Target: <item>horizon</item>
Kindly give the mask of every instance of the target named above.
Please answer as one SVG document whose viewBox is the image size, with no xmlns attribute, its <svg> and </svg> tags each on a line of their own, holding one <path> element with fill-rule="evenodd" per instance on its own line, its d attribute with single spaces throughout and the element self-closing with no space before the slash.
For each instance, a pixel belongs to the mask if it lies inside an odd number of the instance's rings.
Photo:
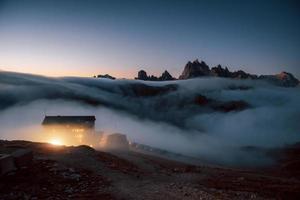
<svg viewBox="0 0 300 200">
<path fill-rule="evenodd" d="M 91 77 L 100 74 L 107 74 L 120 78 L 134 78 L 139 70 L 143 69 L 149 74 L 158 76 L 166 69 L 174 78 L 179 76 L 187 62 L 197 59 L 205 61 L 211 68 L 219 64 L 226 66 L 232 71 L 241 70 L 253 74 L 275 74 L 284 71 L 290 72 L 296 77 L 300 77 L 300 37 L 300 25 L 299 2 L 291 0 L 283 2 L 277 1 L 236 1 L 232 0 L 224 1 L 164 1 L 96 1 L 92 0 L 84 1 L 37 1 L 33 0 L 23 1 L 11 0 L 13 1 L 0 0 L 0 52 L 0 69 L 10 71 L 56 77 L 65 76 Z"/>
<path fill-rule="evenodd" d="M 24 71 L 11 71 L 3 69 L 0 68 L 0 73 L 1 71 L 6 72 L 17 73 L 24 74 L 28 74 L 32 75 L 50 77 L 54 78 L 67 77 L 72 77 L 91 78 L 97 78 L 97 75 L 110 75 L 116 78 L 117 79 L 122 79 L 135 80 L 138 74 L 138 72 L 142 70 L 146 72 L 148 76 L 155 75 L 153 76 L 159 77 L 164 71 L 168 71 L 171 75 L 171 76 L 175 78 L 175 80 L 181 80 L 179 79 L 178 79 L 181 74 L 181 72 L 177 75 L 172 74 L 168 69 L 162 69 L 162 71 L 157 74 L 152 74 L 152 73 L 147 71 L 142 68 L 135 72 L 137 73 L 131 77 L 114 76 L 113 74 L 106 73 L 102 73 L 90 75 L 75 75 L 77 74 L 71 75 L 56 75 L 46 74 L 32 73 Z M 260 76 L 263 75 L 274 75 L 279 74 L 283 72 L 291 73 L 292 72 L 281 70 L 283 71 L 278 71 L 277 73 L 271 74 L 263 74 L 252 73 L 250 74 Z M 225 65 L 217 64 L 220 65 L 224 68 L 228 68 L 228 70 L 232 72 L 240 70 L 241 69 L 239 69 L 232 71 L 230 66 L 223 66 Z M 203 60 L 196 59 L 196 60 L 193 60 L 187 61 L 186 65 L 189 62 L 193 62 L 197 60 L 202 61 L 206 62 Z M 217 67 L 217 65 L 215 66 L 210 66 L 208 63 L 209 68 L 212 69 L 212 67 Z M 293 76 L 298 79 L 298 76 L 292 73 Z M 183 66 L 182 68 L 182 72 L 183 70 L 185 66 Z M 248 71 L 244 71 L 247 73 L 248 73 Z"/>
</svg>

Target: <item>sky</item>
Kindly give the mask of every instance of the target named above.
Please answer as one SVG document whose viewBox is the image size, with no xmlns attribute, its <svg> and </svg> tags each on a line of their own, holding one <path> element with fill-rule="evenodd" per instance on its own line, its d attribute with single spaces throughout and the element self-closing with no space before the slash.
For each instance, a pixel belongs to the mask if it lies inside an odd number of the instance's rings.
<svg viewBox="0 0 300 200">
<path fill-rule="evenodd" d="M 261 1 L 231 0 L 182 1 L 174 0 L 86 0 L 81 1 L 77 0 L 0 0 L 0 69 L 4 70 L 38 74 L 49 76 L 85 76 L 89 77 L 98 74 L 108 74 L 121 78 L 132 78 L 136 76 L 138 70 L 143 69 L 150 74 L 158 75 L 166 69 L 174 76 L 178 77 L 187 61 L 196 59 L 203 60 L 212 67 L 218 64 L 227 65 L 231 71 L 241 69 L 251 73 L 262 74 L 274 74 L 283 71 L 288 71 L 300 78 L 300 2 L 288 0 L 284 1 L 268 0 Z"/>
</svg>

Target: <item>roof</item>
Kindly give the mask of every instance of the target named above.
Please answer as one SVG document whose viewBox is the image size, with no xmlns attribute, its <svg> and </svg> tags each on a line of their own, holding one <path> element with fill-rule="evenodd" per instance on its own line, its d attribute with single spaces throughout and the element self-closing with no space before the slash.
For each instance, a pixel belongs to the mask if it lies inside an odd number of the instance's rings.
<svg viewBox="0 0 300 200">
<path fill-rule="evenodd" d="M 43 119 L 42 125 L 49 125 L 66 124 L 77 124 L 90 126 L 92 124 L 93 126 L 96 119 L 95 116 L 45 116 L 44 121 Z"/>
</svg>

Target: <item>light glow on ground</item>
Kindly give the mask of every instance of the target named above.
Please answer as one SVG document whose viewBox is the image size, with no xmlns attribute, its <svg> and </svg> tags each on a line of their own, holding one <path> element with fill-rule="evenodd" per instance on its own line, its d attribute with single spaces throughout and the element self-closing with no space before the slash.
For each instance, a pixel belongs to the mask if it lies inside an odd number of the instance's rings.
<svg viewBox="0 0 300 200">
<path fill-rule="evenodd" d="M 63 145 L 62 139 L 61 141 L 59 138 L 54 138 L 50 140 L 49 143 L 53 145 Z"/>
</svg>

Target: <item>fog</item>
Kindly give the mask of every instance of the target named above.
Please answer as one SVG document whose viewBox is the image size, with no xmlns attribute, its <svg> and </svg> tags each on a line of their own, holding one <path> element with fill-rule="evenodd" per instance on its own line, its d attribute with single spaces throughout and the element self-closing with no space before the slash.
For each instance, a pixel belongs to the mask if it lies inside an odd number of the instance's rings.
<svg viewBox="0 0 300 200">
<path fill-rule="evenodd" d="M 273 86 L 261 81 L 247 80 L 237 80 L 217 78 L 202 78 L 178 81 L 154 82 L 148 82 L 132 80 L 115 80 L 71 77 L 53 78 L 9 72 L 0 72 L 0 138 L 9 140 L 16 139 L 39 141 L 43 141 L 41 122 L 45 115 L 96 115 L 96 129 L 108 133 L 118 132 L 126 134 L 130 141 L 136 142 L 194 157 L 214 163 L 230 165 L 254 165 L 269 164 L 272 160 L 259 151 L 244 151 L 243 147 L 255 147 L 259 149 L 268 149 L 280 147 L 300 141 L 300 88 L 285 88 Z M 213 102 L 226 102 L 240 100 L 247 102 L 250 106 L 246 109 L 229 112 L 222 112 L 214 109 L 210 106 L 196 105 L 193 100 L 200 95 L 205 96 Z M 149 91 L 146 95 L 143 91 Z"/>
</svg>

